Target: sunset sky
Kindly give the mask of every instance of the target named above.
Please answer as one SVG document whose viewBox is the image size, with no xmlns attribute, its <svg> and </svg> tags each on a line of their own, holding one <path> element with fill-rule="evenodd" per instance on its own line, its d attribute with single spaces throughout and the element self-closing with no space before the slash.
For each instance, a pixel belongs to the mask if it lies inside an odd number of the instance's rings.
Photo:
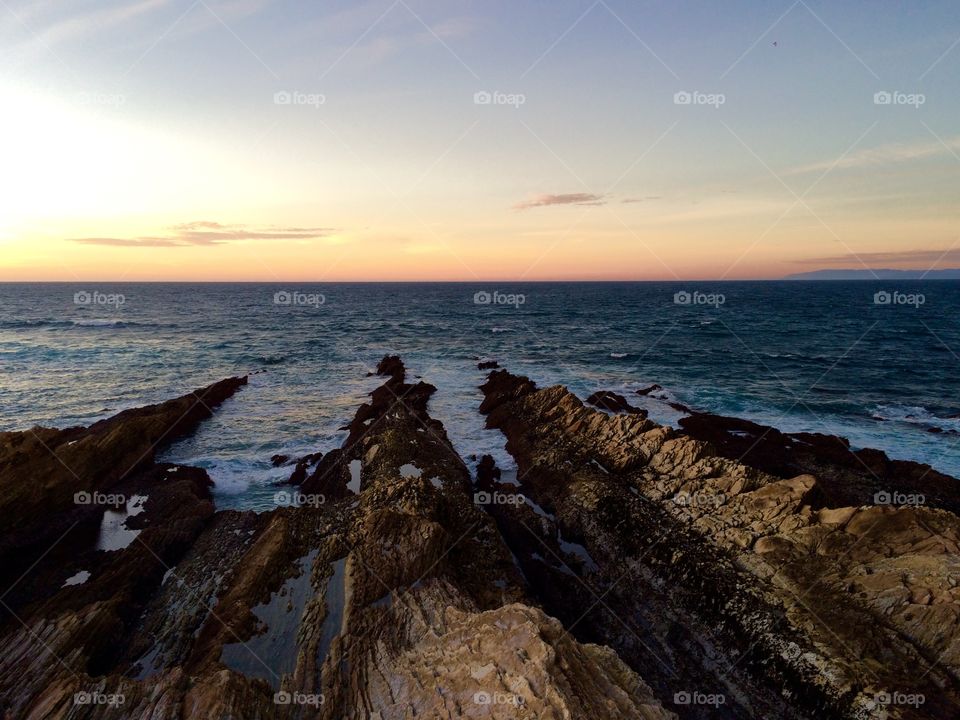
<svg viewBox="0 0 960 720">
<path fill-rule="evenodd" d="M 272 2 L 265 0 L 1 0 L 0 10 L 0 280 L 474 280 L 767 278 L 826 267 L 960 268 L 960 19 L 955 0 L 914 3 L 886 0 L 748 2 L 419 0 Z"/>
</svg>

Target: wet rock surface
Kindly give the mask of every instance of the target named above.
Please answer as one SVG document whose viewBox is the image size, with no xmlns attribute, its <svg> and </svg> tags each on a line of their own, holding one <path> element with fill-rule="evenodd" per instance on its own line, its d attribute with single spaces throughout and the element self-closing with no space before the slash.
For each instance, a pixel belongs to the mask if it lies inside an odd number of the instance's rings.
<svg viewBox="0 0 960 720">
<path fill-rule="evenodd" d="M 681 717 L 946 718 L 960 713 L 957 686 L 960 608 L 957 590 L 959 522 L 954 513 L 927 507 L 864 506 L 866 500 L 846 501 L 864 489 L 842 487 L 851 474 L 850 452 L 819 452 L 800 464 L 740 463 L 733 448 L 690 437 L 715 426 L 692 423 L 685 434 L 633 415 L 612 415 L 591 409 L 562 387 L 539 389 L 528 379 L 500 371 L 492 373 L 483 389 L 488 426 L 501 429 L 518 467 L 518 485 L 502 486 L 488 476 L 488 492 L 525 494 L 524 503 L 496 505 L 492 513 L 538 598 L 577 637 L 611 646 Z M 920 483 L 926 478 L 901 464 L 888 463 L 889 480 Z M 850 482 L 876 488 L 857 474 Z"/>
<path fill-rule="evenodd" d="M 400 358 L 385 358 L 377 370 L 386 380 L 357 411 L 343 446 L 298 462 L 290 490 L 295 505 L 266 512 L 215 512 L 203 470 L 152 463 L 153 444 L 163 445 L 159 411 L 148 407 L 72 433 L 97 440 L 99 458 L 88 467 L 100 490 L 127 494 L 123 502 L 85 518 L 31 568 L 5 597 L 0 638 L 0 710 L 6 718 L 480 718 L 673 718 L 637 673 L 610 648 L 578 640 L 538 602 L 482 498 L 477 498 L 468 470 L 426 405 L 435 388 L 423 382 L 408 383 Z M 55 521 L 59 514 L 78 512 L 58 494 L 78 491 L 23 438 L 4 438 L 3 480 L 23 497 L 39 496 L 31 522 L 10 523 L 3 536 L 11 549 L 33 547 L 16 535 Z M 148 450 L 133 474 L 116 473 L 116 463 Z M 188 427 L 163 411 L 177 437 Z M 104 549 L 103 527 L 111 528 L 109 549 Z M 238 390 L 241 380 L 214 388 Z M 33 530 L 37 547 L 48 538 Z"/>
</svg>

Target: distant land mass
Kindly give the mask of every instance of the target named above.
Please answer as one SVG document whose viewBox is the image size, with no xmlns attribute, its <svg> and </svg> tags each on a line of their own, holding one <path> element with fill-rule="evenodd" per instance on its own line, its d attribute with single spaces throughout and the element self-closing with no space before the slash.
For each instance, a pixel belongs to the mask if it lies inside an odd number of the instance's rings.
<svg viewBox="0 0 960 720">
<path fill-rule="evenodd" d="M 960 279 L 960 269 L 925 270 L 867 269 L 823 269 L 814 271 L 793 274 L 785 276 L 783 280 L 904 280 L 955 280 Z"/>
</svg>

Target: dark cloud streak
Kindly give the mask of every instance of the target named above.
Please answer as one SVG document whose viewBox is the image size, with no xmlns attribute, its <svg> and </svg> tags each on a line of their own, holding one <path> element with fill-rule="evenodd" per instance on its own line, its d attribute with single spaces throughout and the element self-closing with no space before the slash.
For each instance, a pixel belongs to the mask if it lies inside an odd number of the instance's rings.
<svg viewBox="0 0 960 720">
<path fill-rule="evenodd" d="M 559 205 L 582 205 L 595 206 L 602 205 L 606 203 L 604 196 L 590 193 L 568 193 L 564 194 L 542 194 L 535 197 L 518 203 L 513 206 L 513 210 L 525 210 L 538 207 L 554 206 Z"/>
<path fill-rule="evenodd" d="M 82 244 L 121 247 L 179 247 L 224 245 L 233 242 L 247 240 L 303 240 L 316 239 L 328 236 L 336 232 L 334 228 L 312 227 L 280 227 L 250 228 L 243 226 L 229 226 L 210 221 L 197 221 L 171 226 L 171 234 L 160 236 L 142 236 L 131 238 L 101 237 L 69 238 L 69 241 Z"/>
</svg>

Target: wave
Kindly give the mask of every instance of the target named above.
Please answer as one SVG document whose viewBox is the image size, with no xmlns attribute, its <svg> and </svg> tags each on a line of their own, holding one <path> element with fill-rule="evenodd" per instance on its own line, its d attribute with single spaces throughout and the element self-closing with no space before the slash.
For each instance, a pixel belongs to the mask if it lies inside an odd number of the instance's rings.
<svg viewBox="0 0 960 720">
<path fill-rule="evenodd" d="M 82 327 L 106 327 L 111 326 L 122 327 L 131 324 L 126 321 L 114 319 L 89 319 L 87 320 L 75 320 L 71 321 L 71 325 Z"/>
<path fill-rule="evenodd" d="M 152 328 L 173 327 L 173 325 L 148 322 L 141 322 L 118 319 L 100 319 L 96 318 L 61 320 L 44 318 L 42 319 L 16 320 L 8 320 L 0 321 L 0 329 L 58 328 L 89 327 L 148 327 Z"/>
<path fill-rule="evenodd" d="M 9 329 L 18 329 L 40 327 L 51 327 L 60 326 L 67 327 L 73 325 L 72 321 L 47 319 L 38 319 L 36 320 L 8 320 L 0 321 L 0 328 Z"/>
<path fill-rule="evenodd" d="M 922 406 L 894 405 L 877 405 L 872 412 L 872 417 L 877 420 L 903 423 L 920 426 L 926 429 L 935 428 L 941 431 L 947 431 L 960 432 L 960 413 L 946 417 L 940 416 Z"/>
<path fill-rule="evenodd" d="M 492 330 L 493 333 L 497 333 L 510 332 L 513 330 L 511 328 L 507 328 L 493 327 Z"/>
<path fill-rule="evenodd" d="M 628 353 L 619 353 L 611 352 L 609 357 L 616 359 L 621 359 L 627 357 Z"/>
<path fill-rule="evenodd" d="M 256 362 L 260 363 L 260 364 L 269 366 L 283 364 L 286 360 L 285 356 L 268 355 L 256 357 Z"/>
</svg>

